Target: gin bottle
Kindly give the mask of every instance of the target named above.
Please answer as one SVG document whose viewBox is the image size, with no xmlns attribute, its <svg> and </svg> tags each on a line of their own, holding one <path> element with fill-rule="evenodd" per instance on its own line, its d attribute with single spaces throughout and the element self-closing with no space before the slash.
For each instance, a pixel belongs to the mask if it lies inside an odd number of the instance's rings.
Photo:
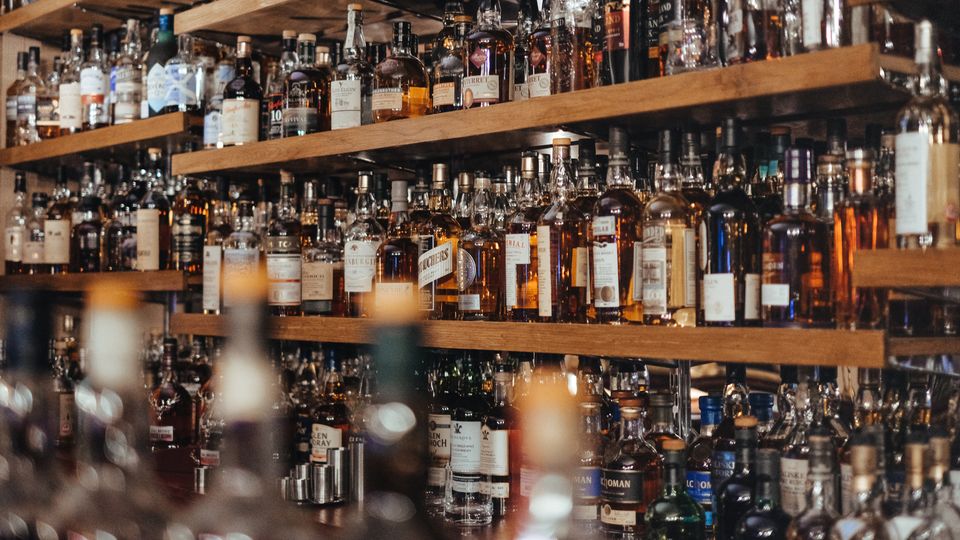
<svg viewBox="0 0 960 540">
<path fill-rule="evenodd" d="M 344 291 L 349 317 L 368 317 L 373 314 L 374 302 L 374 279 L 376 275 L 376 257 L 378 248 L 384 240 L 384 231 L 373 215 L 374 199 L 370 191 L 373 176 L 372 172 L 363 171 L 358 174 L 357 200 L 355 208 L 355 220 L 344 232 Z"/>
<path fill-rule="evenodd" d="M 199 110 L 200 99 L 203 95 L 203 74 L 198 72 L 198 63 L 193 53 L 194 45 L 194 38 L 189 34 L 180 34 L 178 38 L 178 53 L 168 60 L 164 67 L 165 95 L 165 105 L 161 112 L 167 113 L 174 112 L 191 112 Z"/>
</svg>

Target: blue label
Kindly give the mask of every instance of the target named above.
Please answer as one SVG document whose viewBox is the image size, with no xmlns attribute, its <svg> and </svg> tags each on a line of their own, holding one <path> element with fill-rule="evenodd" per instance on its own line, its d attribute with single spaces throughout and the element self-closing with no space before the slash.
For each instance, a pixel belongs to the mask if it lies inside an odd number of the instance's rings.
<svg viewBox="0 0 960 540">
<path fill-rule="evenodd" d="M 697 471 L 687 471 L 686 480 L 687 492 L 695 501 L 702 505 L 707 506 L 711 505 L 713 493 L 711 485 L 711 475 L 709 472 Z"/>
<path fill-rule="evenodd" d="M 735 467 L 735 451 L 714 451 L 711 470 L 711 485 L 714 490 L 720 487 L 721 482 L 732 475 Z"/>
<path fill-rule="evenodd" d="M 576 496 L 581 499 L 598 498 L 600 495 L 600 485 L 601 471 L 599 467 L 580 467 L 574 477 L 574 482 L 576 485 Z"/>
</svg>

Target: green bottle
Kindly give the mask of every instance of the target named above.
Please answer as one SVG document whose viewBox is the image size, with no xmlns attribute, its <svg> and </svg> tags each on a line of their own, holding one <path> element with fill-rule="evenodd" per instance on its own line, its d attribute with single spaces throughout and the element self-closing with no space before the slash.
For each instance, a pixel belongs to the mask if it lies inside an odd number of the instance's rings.
<svg viewBox="0 0 960 540">
<path fill-rule="evenodd" d="M 692 540 L 705 540 L 705 511 L 686 491 L 686 476 L 685 472 L 686 448 L 684 441 L 671 439 L 663 441 L 664 461 L 664 480 L 660 496 L 650 504 L 645 516 L 648 540 L 667 540 L 681 538 Z"/>
</svg>

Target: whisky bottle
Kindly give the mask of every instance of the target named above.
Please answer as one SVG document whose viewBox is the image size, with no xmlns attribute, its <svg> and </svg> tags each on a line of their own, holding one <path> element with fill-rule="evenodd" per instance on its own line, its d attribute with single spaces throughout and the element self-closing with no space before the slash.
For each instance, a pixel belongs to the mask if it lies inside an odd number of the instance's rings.
<svg viewBox="0 0 960 540">
<path fill-rule="evenodd" d="M 582 535 L 596 535 L 600 533 L 599 510 L 601 487 L 601 474 L 606 438 L 603 433 L 602 418 L 602 403 L 598 396 L 585 396 L 578 404 L 580 420 L 580 435 L 578 445 L 578 466 L 574 478 L 575 488 L 573 518 L 575 531 Z"/>
<path fill-rule="evenodd" d="M 481 389 L 478 352 L 474 351 L 465 351 L 462 358 L 460 386 L 458 395 L 452 408 L 450 443 L 451 447 L 449 467 L 450 471 L 450 478 L 444 505 L 445 520 L 461 526 L 471 526 L 484 525 L 491 522 L 493 509 L 490 494 L 481 492 L 482 470 L 482 445 L 483 419 L 490 407 Z"/>
<path fill-rule="evenodd" d="M 26 227 L 31 211 L 27 206 L 26 183 L 26 173 L 18 171 L 15 175 L 14 190 L 14 198 L 12 206 L 6 215 L 4 243 L 5 255 L 5 275 L 11 275 L 25 273 L 24 244 L 26 240 Z"/>
<path fill-rule="evenodd" d="M 235 78 L 235 63 L 233 58 L 229 55 L 227 47 L 220 47 L 219 52 L 220 57 L 215 67 L 211 78 L 204 111 L 203 145 L 205 149 L 223 147 L 222 116 L 222 105 L 225 86 Z"/>
<path fill-rule="evenodd" d="M 194 55 L 194 38 L 189 34 L 181 34 L 177 36 L 178 42 L 178 53 L 168 60 L 164 66 L 165 100 L 164 113 L 179 112 L 194 112 L 199 110 L 200 101 L 203 97 L 203 73 L 198 74 L 198 62 Z"/>
<path fill-rule="evenodd" d="M 417 288 L 416 281 L 418 266 L 418 245 L 413 238 L 407 208 L 407 182 L 403 180 L 394 180 L 391 184 L 391 212 L 388 224 L 385 241 L 380 244 L 376 254 L 375 301 L 378 308 L 384 308 L 394 305 L 412 304 L 415 300 Z"/>
<path fill-rule="evenodd" d="M 461 171 L 457 176 L 457 185 L 458 193 L 453 203 L 452 214 L 460 226 L 464 231 L 470 228 L 472 219 L 472 205 L 475 174 L 467 171 Z"/>
<path fill-rule="evenodd" d="M 761 441 L 765 440 L 770 432 L 773 428 L 775 423 L 773 410 L 774 406 L 774 396 L 766 392 L 750 392 L 748 401 L 749 401 L 751 414 L 758 419 L 758 427 L 757 425 L 758 439 Z M 761 448 L 766 447 L 761 444 Z"/>
<path fill-rule="evenodd" d="M 222 143 L 225 146 L 249 144 L 257 141 L 259 136 L 260 110 L 260 102 L 262 98 L 262 89 L 256 81 L 251 57 L 252 51 L 250 36 L 237 36 L 236 75 L 224 88 L 221 119 Z"/>
<path fill-rule="evenodd" d="M 109 105 L 106 100 L 109 89 L 109 75 L 105 59 L 105 55 L 101 47 L 103 36 L 103 26 L 95 23 L 92 28 L 86 60 L 80 65 L 80 89 L 82 108 L 82 121 L 84 130 L 96 129 L 108 125 Z"/>
<path fill-rule="evenodd" d="M 284 108 L 284 92 L 287 79 L 299 63 L 299 58 L 297 54 L 297 32 L 292 30 L 283 30 L 282 35 L 282 52 L 279 60 L 276 64 L 276 71 L 270 73 L 268 65 L 268 75 L 263 93 L 266 110 L 266 124 L 262 127 L 266 133 L 266 139 L 278 139 L 284 136 L 283 114 Z"/>
<path fill-rule="evenodd" d="M 930 437 L 928 451 L 928 462 L 926 472 L 925 515 L 923 523 L 914 532 L 910 538 L 928 538 L 945 539 L 955 535 L 955 531 L 960 530 L 960 512 L 952 500 L 952 490 L 946 479 L 947 472 L 949 467 L 951 442 L 949 436 L 946 432 Z"/>
<path fill-rule="evenodd" d="M 74 221 L 70 238 L 71 250 L 70 255 L 71 271 L 84 273 L 101 271 L 101 262 L 102 252 L 101 248 L 103 223 L 101 212 L 101 200 L 98 196 L 94 180 L 95 171 L 93 163 L 87 162 L 84 165 L 84 173 L 81 183 L 81 198 L 74 214 L 74 219 L 79 218 L 79 221 Z"/>
<path fill-rule="evenodd" d="M 649 395 L 650 419 L 650 428 L 646 435 L 647 442 L 655 448 L 659 454 L 664 455 L 664 442 L 671 440 L 681 440 L 680 436 L 676 432 L 674 425 L 674 401 L 672 393 L 656 392 Z"/>
<path fill-rule="evenodd" d="M 665 65 L 665 72 L 669 75 L 715 67 L 719 65 L 718 45 L 718 26 L 719 20 L 715 7 L 707 0 L 678 0 L 674 5 L 673 19 L 667 23 L 665 36 L 661 33 L 661 38 L 667 41 Z"/>
<path fill-rule="evenodd" d="M 817 384 L 807 369 L 800 371 L 796 399 L 796 408 L 797 424 L 785 440 L 781 449 L 780 468 L 781 472 L 780 497 L 785 512 L 792 516 L 796 516 L 805 509 L 806 501 L 806 482 L 809 465 L 810 444 L 808 440 L 809 436 L 822 422 L 820 407 L 822 397 Z"/>
<path fill-rule="evenodd" d="M 528 35 L 527 52 L 527 70 L 526 77 L 527 93 L 530 98 L 547 96 L 551 94 L 551 64 L 552 60 L 551 43 L 551 0 L 543 0 L 542 5 L 536 18 L 532 32 Z"/>
<path fill-rule="evenodd" d="M 850 448 L 852 476 L 851 484 L 852 490 L 851 509 L 844 512 L 844 516 L 836 521 L 831 530 L 831 538 L 850 539 L 857 535 L 861 538 L 874 538 L 878 540 L 891 540 L 892 538 L 888 533 L 885 520 L 880 511 L 880 500 L 883 494 L 877 490 L 878 477 L 883 475 L 883 468 L 878 466 L 878 454 L 883 451 L 877 448 L 872 437 L 864 434 L 859 434 L 852 438 Z"/>
<path fill-rule="evenodd" d="M 34 275 L 45 274 L 49 272 L 45 262 L 45 219 L 48 197 L 44 192 L 33 192 L 31 199 L 31 208 L 25 224 L 23 244 L 23 273 Z"/>
<path fill-rule="evenodd" d="M 849 514 L 853 509 L 854 494 L 853 485 L 852 450 L 861 434 L 868 433 L 871 426 L 877 426 L 882 421 L 881 408 L 883 399 L 880 388 L 881 375 L 880 370 L 861 367 L 858 371 L 858 388 L 854 403 L 855 407 L 853 417 L 854 431 L 841 449 L 839 455 L 839 464 L 840 484 L 839 507 L 843 515 Z"/>
<path fill-rule="evenodd" d="M 308 236 L 303 237 L 302 256 L 301 308 L 304 315 L 342 316 L 346 314 L 343 294 L 344 276 L 343 250 L 334 221 L 334 209 L 331 201 L 326 199 L 316 204 L 317 222 Z M 312 199 L 309 190 L 313 189 L 314 182 L 306 182 L 304 186 L 304 212 L 303 219 L 307 220 L 308 202 Z M 304 222 L 305 232 L 309 229 Z"/>
<path fill-rule="evenodd" d="M 642 215 L 643 205 L 636 194 L 631 172 L 627 134 L 623 128 L 610 127 L 610 154 L 607 175 L 607 188 L 597 201 L 590 230 L 590 242 L 593 265 L 591 275 L 593 293 L 592 297 L 598 322 L 620 324 L 643 321 L 641 286 Z"/>
<path fill-rule="evenodd" d="M 30 144 L 41 141 L 38 129 L 38 98 L 46 91 L 44 82 L 38 73 L 40 66 L 40 52 L 38 47 L 30 47 L 28 54 L 27 67 L 24 78 L 17 87 L 16 134 L 16 144 L 21 145 Z"/>
<path fill-rule="evenodd" d="M 704 511 L 704 533 L 706 538 L 713 538 L 716 518 L 715 509 L 713 501 L 713 491 L 711 475 L 714 446 L 714 435 L 722 416 L 722 402 L 720 396 L 701 396 L 699 400 L 701 418 L 699 435 L 689 446 L 686 463 L 686 491 Z"/>
<path fill-rule="evenodd" d="M 575 203 L 574 179 L 570 164 L 570 138 L 558 138 L 553 140 L 553 166 L 551 170 L 552 202 L 537 221 L 538 311 L 542 321 L 563 322 L 585 322 L 587 305 L 587 289 L 589 285 L 589 266 L 588 219 Z"/>
<path fill-rule="evenodd" d="M 70 201 L 70 191 L 67 184 L 66 170 L 62 165 L 58 172 L 53 194 L 53 198 L 43 220 L 43 258 L 44 268 L 50 273 L 56 274 L 68 272 L 70 259 L 71 220 L 73 211 L 73 207 Z"/>
<path fill-rule="evenodd" d="M 544 209 L 541 203 L 540 185 L 537 175 L 537 159 L 534 153 L 527 152 L 522 155 L 521 180 L 518 190 L 518 207 L 509 220 L 504 240 L 505 286 L 505 301 L 508 319 L 521 323 L 538 319 L 538 269 L 537 222 Z"/>
<path fill-rule="evenodd" d="M 457 274 L 460 239 L 462 230 L 456 219 L 450 213 L 451 203 L 446 187 L 449 180 L 447 164 L 437 163 L 433 165 L 433 174 L 429 205 L 430 221 L 417 232 L 420 244 L 417 267 L 418 286 L 421 291 L 421 309 L 430 311 L 428 316 L 433 319 L 452 319 L 456 317 L 458 303 L 459 289 Z M 427 303 L 427 295 L 431 299 Z"/>
<path fill-rule="evenodd" d="M 649 506 L 660 493 L 663 471 L 663 463 L 655 448 L 645 440 L 645 432 L 641 415 L 641 401 L 634 399 L 625 399 L 620 401 L 621 429 L 620 438 L 606 453 L 601 475 L 601 497 L 600 518 L 604 533 L 608 535 L 632 535 L 636 537 L 646 537 L 644 517 Z"/>
<path fill-rule="evenodd" d="M 355 220 L 344 232 L 344 296 L 349 316 L 356 317 L 370 317 L 373 313 L 374 292 L 373 283 L 376 274 L 377 251 L 384 238 L 384 231 L 373 215 L 374 199 L 370 191 L 373 175 L 371 171 L 362 171 L 358 175 L 357 199 L 355 209 Z"/>
<path fill-rule="evenodd" d="M 530 98 L 526 79 L 529 68 L 529 36 L 533 32 L 535 23 L 534 16 L 537 10 L 533 2 L 520 2 L 517 18 L 517 24 L 514 31 L 514 52 L 513 101 L 523 101 Z"/>
<path fill-rule="evenodd" d="M 719 540 L 729 540 L 735 538 L 737 527 L 742 517 L 754 506 L 754 492 L 757 486 L 756 467 L 757 442 L 756 433 L 756 419 L 751 416 L 741 416 L 735 420 L 736 432 L 736 462 L 732 474 L 720 483 L 714 485 L 716 506 L 716 535 Z M 779 471 L 779 463 L 773 463 L 771 468 Z"/>
<path fill-rule="evenodd" d="M 5 147 L 9 148 L 18 144 L 16 136 L 17 130 L 17 97 L 20 84 L 25 79 L 28 61 L 27 52 L 19 51 L 16 56 L 16 78 L 6 91 L 6 138 Z"/>
<path fill-rule="evenodd" d="M 492 507 L 492 515 L 496 518 L 501 518 L 517 511 L 520 479 L 519 469 L 520 439 L 520 412 L 511 402 L 509 396 L 514 384 L 512 367 L 509 363 L 498 362 L 494 365 L 492 402 L 483 419 L 480 435 L 481 482 L 480 487 L 481 494 L 489 495 Z"/>
<path fill-rule="evenodd" d="M 264 241 L 264 253 L 266 266 L 268 307 L 273 315 L 300 315 L 301 293 L 301 249 L 300 236 L 301 226 L 297 213 L 294 200 L 294 177 L 289 171 L 280 170 L 280 199 L 278 204 L 274 206 Z"/>
<path fill-rule="evenodd" d="M 463 82 L 463 107 L 468 109 L 513 101 L 514 53 L 514 40 L 512 35 L 501 26 L 500 0 L 481 0 L 478 4 L 477 22 L 473 29 L 465 38 L 465 53 L 466 61 Z"/>
<path fill-rule="evenodd" d="M 334 348 L 325 351 L 323 380 L 321 386 L 321 395 L 317 404 L 312 413 L 312 422 L 310 428 L 310 462 L 323 464 L 328 462 L 328 449 L 343 448 L 349 439 L 350 427 L 348 410 L 346 405 L 341 367 L 341 360 Z"/>
<path fill-rule="evenodd" d="M 144 117 L 152 117 L 163 113 L 166 103 L 166 92 L 167 88 L 165 67 L 167 63 L 177 52 L 177 43 L 174 38 L 173 27 L 173 8 L 161 8 L 159 12 L 159 25 L 155 40 L 149 50 L 143 63 L 146 91 L 146 108 Z"/>
<path fill-rule="evenodd" d="M 473 199 L 471 206 L 471 225 L 462 236 L 457 265 L 458 299 L 458 317 L 463 320 L 499 320 L 504 313 L 502 299 L 501 282 L 503 271 L 503 248 L 501 236 L 493 229 L 494 210 L 490 178 L 482 174 L 475 179 Z"/>
<path fill-rule="evenodd" d="M 443 515 L 447 472 L 450 456 L 451 414 L 459 378 L 457 364 L 448 350 L 436 350 L 434 354 L 434 376 L 429 378 L 430 398 L 428 413 L 428 431 L 429 461 L 425 502 L 430 512 L 435 515 Z"/>
<path fill-rule="evenodd" d="M 926 494 L 924 473 L 928 466 L 927 459 L 927 445 L 922 438 L 909 440 L 905 445 L 903 461 L 906 474 L 901 495 L 901 505 L 899 511 L 890 521 L 888 525 L 890 531 L 898 538 L 911 538 L 911 534 L 923 523 L 924 515 Z"/>
<path fill-rule="evenodd" d="M 784 157 L 791 140 L 791 129 L 786 126 L 772 126 L 771 131 L 771 142 L 770 153 L 766 173 L 762 179 L 762 186 L 757 187 L 751 186 L 751 194 L 759 215 L 761 226 L 783 212 L 783 200 L 782 196 L 784 179 Z"/>
<path fill-rule="evenodd" d="M 216 199 L 212 200 L 208 212 L 209 223 L 203 245 L 202 283 L 202 307 L 205 314 L 219 314 L 222 304 L 223 283 L 222 279 L 223 253 L 223 244 L 226 239 L 233 231 L 233 226 L 230 209 L 230 204 L 226 179 L 219 177 L 216 182 Z"/>
<path fill-rule="evenodd" d="M 753 505 L 742 517 L 736 529 L 736 538 L 746 540 L 757 540 L 773 538 L 784 538 L 788 526 L 790 522 L 790 516 L 781 509 L 779 503 L 779 488 L 778 484 L 780 475 L 777 451 L 769 449 L 757 450 L 756 463 L 756 484 Z"/>
<path fill-rule="evenodd" d="M 282 115 L 283 137 L 300 136 L 330 129 L 329 107 L 329 81 L 325 73 L 316 67 L 316 38 L 314 34 L 302 33 L 297 38 L 297 53 L 298 65 L 287 75 L 284 85 L 284 102 Z"/>
<path fill-rule="evenodd" d="M 937 45 L 937 31 L 930 21 L 924 20 L 915 25 L 915 59 L 919 73 L 914 82 L 914 96 L 897 116 L 896 157 L 896 232 L 898 246 L 907 248 L 952 247 L 960 244 L 960 229 L 951 209 L 957 207 L 960 178 L 956 174 L 960 153 L 955 126 L 958 122 L 957 112 L 946 100 Z"/>
<path fill-rule="evenodd" d="M 343 59 L 336 67 L 336 74 L 330 85 L 331 130 L 343 129 L 373 123 L 372 96 L 374 69 L 365 59 L 366 42 L 363 33 L 363 19 L 362 4 L 355 3 L 348 5 L 346 37 L 343 44 Z"/>
<path fill-rule="evenodd" d="M 597 70 L 596 59 L 593 48 L 592 28 L 595 3 L 564 0 L 554 0 L 551 10 L 551 77 L 552 93 L 560 93 L 591 88 L 597 80 Z"/>
<path fill-rule="evenodd" d="M 148 151 L 149 160 L 146 178 L 146 191 L 139 202 L 136 214 L 136 242 L 137 248 L 136 269 L 142 271 L 163 270 L 169 267 L 171 240 L 170 205 L 165 193 L 165 176 L 161 159 L 161 149 L 151 147 Z"/>
<path fill-rule="evenodd" d="M 577 142 L 578 150 L 578 167 L 576 173 L 576 193 L 575 203 L 584 215 L 590 216 L 600 195 L 596 165 L 596 141 L 592 139 L 581 139 Z"/>
<path fill-rule="evenodd" d="M 233 231 L 223 240 L 222 281 L 222 306 L 223 310 L 229 310 L 245 298 L 236 287 L 230 287 L 231 283 L 241 282 L 259 276 L 261 269 L 261 260 L 260 255 L 262 243 L 260 236 L 254 231 L 254 215 L 253 202 L 246 200 L 239 200 L 237 207 L 237 212 L 234 222 Z"/>
<path fill-rule="evenodd" d="M 210 212 L 209 203 L 205 199 L 200 190 L 197 179 L 190 177 L 186 177 L 184 186 L 177 195 L 171 211 L 172 215 L 171 236 L 172 240 L 171 259 L 171 268 L 197 274 L 202 269 L 208 216 Z"/>
<path fill-rule="evenodd" d="M 413 36 L 410 23 L 405 21 L 394 22 L 394 34 L 392 56 L 381 61 L 375 68 L 373 87 L 372 108 L 375 122 L 383 122 L 412 117 L 424 116 L 430 108 L 429 79 L 424 66 L 412 50 Z"/>
<path fill-rule="evenodd" d="M 688 210 L 689 204 L 680 192 L 680 173 L 676 158 L 676 134 L 671 130 L 662 130 L 659 137 L 658 162 L 655 171 L 655 181 L 660 187 L 660 192 L 650 199 L 643 210 L 642 269 L 642 293 L 644 324 L 678 326 L 696 326 L 697 282 L 696 278 L 697 254 L 696 238 Z"/>
<path fill-rule="evenodd" d="M 70 51 L 64 67 L 58 92 L 59 94 L 60 135 L 66 135 L 80 132 L 83 127 L 83 107 L 81 97 L 81 78 L 80 67 L 84 60 L 83 33 L 81 29 L 70 29 Z"/>
<path fill-rule="evenodd" d="M 786 531 L 786 539 L 791 540 L 803 540 L 815 538 L 828 538 L 832 527 L 838 518 L 834 496 L 835 474 L 834 464 L 835 452 L 830 436 L 816 434 L 809 437 L 810 450 L 807 483 L 807 497 L 806 510 L 796 516 Z"/>
<path fill-rule="evenodd" d="M 142 97 L 143 85 L 141 59 L 140 25 L 137 19 L 131 18 L 126 20 L 122 53 L 115 60 L 111 74 L 114 80 L 113 85 L 114 89 L 113 98 L 110 103 L 112 110 L 111 116 L 115 125 L 128 123 L 140 118 L 140 109 Z"/>
<path fill-rule="evenodd" d="M 463 82 L 467 67 L 467 50 L 465 40 L 473 20 L 468 15 L 456 15 L 452 20 L 452 32 L 444 35 L 444 44 L 439 50 L 435 47 L 434 54 L 436 59 L 432 71 L 432 113 L 439 113 L 462 109 L 464 93 Z M 438 34 L 437 41 L 441 39 L 442 35 Z M 460 3 L 448 3 L 458 5 Z"/>
<path fill-rule="evenodd" d="M 185 388 L 180 384 L 176 369 L 178 350 L 177 339 L 167 337 L 163 342 L 162 370 L 160 383 L 150 396 L 150 437 L 151 447 L 155 451 L 185 447 L 193 443 L 193 405 L 191 397 Z"/>
<path fill-rule="evenodd" d="M 703 509 L 686 490 L 685 465 L 686 444 L 680 439 L 671 439 L 663 442 L 664 470 L 663 487 L 658 498 L 651 502 L 645 518 L 646 528 L 648 537 L 659 538 L 686 538 L 696 540 L 704 540 L 705 536 L 705 517 Z"/>
<path fill-rule="evenodd" d="M 763 280 L 761 298 L 764 326 L 830 326 L 833 320 L 833 307 L 830 292 L 831 260 L 828 250 L 827 226 L 808 211 L 807 193 L 810 180 L 812 152 L 808 149 L 790 148 L 785 154 L 784 214 L 773 219 L 764 227 L 763 244 Z"/>
</svg>

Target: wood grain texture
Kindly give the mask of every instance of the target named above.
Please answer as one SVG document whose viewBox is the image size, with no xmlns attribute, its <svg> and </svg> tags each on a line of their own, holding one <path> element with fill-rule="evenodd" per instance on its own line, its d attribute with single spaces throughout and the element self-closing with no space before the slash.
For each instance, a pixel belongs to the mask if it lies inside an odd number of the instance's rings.
<svg viewBox="0 0 960 540">
<path fill-rule="evenodd" d="M 540 324 L 448 321 L 425 321 L 423 325 L 423 346 L 441 348 L 497 350 L 636 358 L 677 359 L 730 362 L 875 367 L 883 367 L 885 362 L 885 340 L 883 331 L 843 331 L 810 329 L 738 328 L 673 328 L 630 326 Z M 375 322 L 367 320 L 317 317 L 272 318 L 270 335 L 272 339 L 345 343 L 370 343 L 375 336 Z M 171 331 L 175 333 L 224 336 L 228 330 L 223 317 L 178 313 L 171 318 Z"/>
<path fill-rule="evenodd" d="M 888 343 L 888 354 L 894 356 L 919 356 L 949 354 L 956 355 L 960 355 L 960 338 L 954 337 L 934 337 L 930 338 L 922 337 L 900 337 L 896 338 L 889 338 Z"/>
<path fill-rule="evenodd" d="M 12 32 L 44 41 L 59 46 L 63 31 L 73 28 L 81 28 L 86 32 L 93 23 L 102 23 L 107 31 L 118 28 L 127 17 L 143 18 L 153 15 L 161 7 L 183 8 L 190 4 L 184 0 L 110 0 L 90 0 L 86 1 L 66 0 L 37 0 L 32 3 L 0 17 L 0 32 Z"/>
<path fill-rule="evenodd" d="M 0 277 L 0 291 L 6 291 L 27 288 L 31 288 L 62 292 L 84 292 L 96 284 L 106 284 L 136 291 L 149 292 L 181 291 L 187 289 L 187 275 L 181 271 L 169 270 L 167 271 L 139 272 L 121 272 L 49 275 L 13 275 Z"/>
<path fill-rule="evenodd" d="M 862 287 L 929 287 L 960 286 L 960 249 L 926 250 L 928 251 L 886 249 L 882 250 L 856 252 L 854 256 L 853 275 L 854 285 Z"/>
</svg>

